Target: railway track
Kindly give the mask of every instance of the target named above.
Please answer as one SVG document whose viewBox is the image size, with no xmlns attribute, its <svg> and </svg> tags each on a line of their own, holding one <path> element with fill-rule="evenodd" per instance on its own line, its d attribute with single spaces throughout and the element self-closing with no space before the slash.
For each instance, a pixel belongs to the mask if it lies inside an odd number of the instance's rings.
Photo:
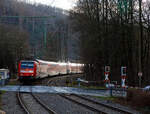
<svg viewBox="0 0 150 114">
<path fill-rule="evenodd" d="M 134 114 L 128 111 L 122 110 L 116 107 L 113 107 L 99 102 L 95 101 L 92 100 L 79 95 L 73 94 L 67 95 L 61 94 L 60 96 L 64 98 L 77 104 L 89 109 L 99 114 Z"/>
<path fill-rule="evenodd" d="M 21 87 L 22 86 L 20 86 L 17 93 L 17 98 L 21 107 L 22 107 L 26 114 L 32 114 L 31 110 L 29 109 L 28 109 L 27 105 L 23 99 L 20 91 Z"/>
<path fill-rule="evenodd" d="M 66 99 L 77 104 L 82 106 L 83 107 L 88 109 L 99 114 L 108 114 L 104 112 L 96 109 L 85 104 L 79 102 L 75 100 L 71 99 L 67 96 L 63 94 L 59 94 L 60 97 L 61 95 L 61 97 Z M 52 82 L 58 80 L 56 79 L 52 79 L 50 80 L 49 80 L 47 84 L 50 85 Z M 55 83 L 54 83 L 55 85 L 57 84 Z"/>
<path fill-rule="evenodd" d="M 91 111 L 95 112 L 99 114 L 133 114 L 133 113 L 127 110 L 124 110 L 117 107 L 112 106 L 102 103 L 95 101 L 79 95 L 73 94 L 66 95 L 64 94 L 59 94 L 60 96 L 68 100 L 84 107 L 91 110 Z M 55 82 L 57 79 L 58 78 L 54 79 L 53 78 L 47 82 L 49 83 L 47 84 L 51 84 L 54 80 L 54 84 L 57 86 Z"/>
<path fill-rule="evenodd" d="M 99 110 L 97 109 L 88 105 L 84 103 L 82 103 L 69 97 L 69 96 L 61 94 L 60 96 L 70 101 L 82 106 L 83 107 L 88 109 L 99 114 L 108 114 L 104 112 L 105 111 Z"/>
<path fill-rule="evenodd" d="M 64 79 L 72 77 L 73 78 L 77 78 L 82 76 L 84 74 L 79 73 L 81 74 L 69 74 L 65 75 L 67 74 L 63 75 L 60 75 L 52 77 L 49 79 L 48 80 L 46 83 L 46 86 L 59 86 L 59 84 L 57 84 L 57 81 L 64 80 Z"/>
<path fill-rule="evenodd" d="M 36 79 L 36 81 L 34 82 L 32 82 L 32 84 L 37 85 L 43 85 L 47 86 L 52 85 L 52 83 L 54 80 L 56 83 L 56 80 L 60 80 L 64 78 L 77 77 L 79 77 L 83 75 L 82 73 L 77 73 L 79 74 L 64 74 L 58 75 L 50 76 L 43 78 Z M 58 84 L 53 84 L 53 85 L 57 85 Z"/>
<path fill-rule="evenodd" d="M 81 103 L 68 97 L 67 95 L 63 94 L 59 94 L 60 97 L 61 95 L 61 97 L 66 99 L 77 104 L 82 106 L 83 107 L 88 109 L 99 114 L 108 114 L 104 112 L 92 107 L 87 105 L 83 103 Z M 58 78 L 53 79 L 55 78 L 53 78 L 49 80 L 47 84 L 48 85 L 52 84 L 53 81 L 58 81 L 57 80 Z M 54 82 L 55 86 L 57 86 L 55 82 Z"/>
<path fill-rule="evenodd" d="M 21 87 L 20 87 L 18 92 L 17 95 L 17 96 L 19 103 L 25 112 L 27 114 L 34 114 L 38 112 L 38 114 L 40 110 L 41 112 L 41 114 L 57 114 L 56 112 L 51 109 L 40 100 L 37 96 L 32 93 L 32 87 L 31 89 L 31 93 L 28 93 L 20 92 Z"/>
<path fill-rule="evenodd" d="M 108 105 L 106 105 L 106 104 L 95 101 L 82 96 L 74 94 L 74 96 L 78 97 L 79 98 L 83 99 L 87 101 L 92 102 L 96 104 L 104 106 L 113 110 L 117 111 L 121 113 L 128 114 L 134 114 L 132 112 L 125 110 L 119 109 L 119 108 Z"/>
</svg>

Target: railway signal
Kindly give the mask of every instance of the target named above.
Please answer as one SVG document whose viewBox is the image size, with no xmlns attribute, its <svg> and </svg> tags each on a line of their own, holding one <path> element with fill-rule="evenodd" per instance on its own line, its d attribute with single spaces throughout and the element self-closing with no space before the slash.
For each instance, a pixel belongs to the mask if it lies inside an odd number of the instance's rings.
<svg viewBox="0 0 150 114">
<path fill-rule="evenodd" d="M 105 66 L 105 70 L 104 74 L 105 76 L 105 83 L 109 83 L 110 82 L 109 78 L 110 74 L 110 66 Z"/>
<path fill-rule="evenodd" d="M 127 67 L 126 66 L 122 66 L 121 69 L 121 87 L 124 88 L 126 87 L 125 82 L 127 74 Z"/>
</svg>

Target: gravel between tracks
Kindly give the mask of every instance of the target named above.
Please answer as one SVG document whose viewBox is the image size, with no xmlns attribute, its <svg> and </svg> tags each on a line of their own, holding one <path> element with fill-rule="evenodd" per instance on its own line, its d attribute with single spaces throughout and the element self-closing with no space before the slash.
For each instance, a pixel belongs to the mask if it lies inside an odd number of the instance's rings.
<svg viewBox="0 0 150 114">
<path fill-rule="evenodd" d="M 134 114 L 141 114 L 141 113 L 137 111 L 132 109 L 132 108 L 120 105 L 121 104 L 111 102 L 111 101 L 101 99 L 101 100 L 97 98 L 90 96 L 86 96 L 84 95 L 82 96 L 92 100 L 105 104 L 111 106 L 116 107 L 120 109 L 126 110 L 132 112 Z"/>
<path fill-rule="evenodd" d="M 33 112 L 35 113 L 33 114 L 50 114 L 47 112 L 48 111 L 44 109 L 41 105 L 37 103 L 35 99 L 33 98 L 31 94 L 27 93 L 21 93 L 23 100 L 25 100 L 26 103 L 29 109 Z"/>
<path fill-rule="evenodd" d="M 69 95 L 68 97 L 75 100 L 79 102 L 87 105 L 91 107 L 94 107 L 95 109 L 103 111 L 109 114 L 124 114 L 117 111 L 110 109 L 104 106 L 95 104 L 96 103 L 90 102 L 88 101 L 73 95 Z"/>
<path fill-rule="evenodd" d="M 72 101 L 69 101 L 63 98 L 56 94 L 49 94 L 45 93 L 43 94 L 36 94 L 41 100 L 42 101 L 47 105 L 51 107 L 52 110 L 53 108 L 54 112 L 55 110 L 57 114 L 98 114 L 90 110 L 76 104 L 71 102 Z"/>
<path fill-rule="evenodd" d="M 2 111 L 3 109 L 6 113 L 7 114 L 25 114 L 24 111 L 20 106 L 17 99 L 16 94 L 15 92 L 7 92 L 3 94 L 2 97 Z"/>
</svg>

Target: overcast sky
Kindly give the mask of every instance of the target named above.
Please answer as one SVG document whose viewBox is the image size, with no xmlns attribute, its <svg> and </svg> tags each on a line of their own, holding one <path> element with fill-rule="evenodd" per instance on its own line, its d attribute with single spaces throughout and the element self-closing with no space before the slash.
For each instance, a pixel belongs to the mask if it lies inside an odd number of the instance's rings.
<svg viewBox="0 0 150 114">
<path fill-rule="evenodd" d="M 29 1 L 33 3 L 34 2 L 44 4 L 53 6 L 68 10 L 72 8 L 73 8 L 73 5 L 74 7 L 77 0 L 19 0 L 21 1 L 25 1 L 29 2 Z M 148 1 L 150 1 L 150 0 L 143 0 L 143 2 Z"/>
<path fill-rule="evenodd" d="M 72 8 L 75 4 L 75 1 L 77 0 L 22 0 L 20 1 L 32 2 L 33 3 L 34 2 L 44 4 L 53 6 L 61 8 L 68 10 Z"/>
</svg>

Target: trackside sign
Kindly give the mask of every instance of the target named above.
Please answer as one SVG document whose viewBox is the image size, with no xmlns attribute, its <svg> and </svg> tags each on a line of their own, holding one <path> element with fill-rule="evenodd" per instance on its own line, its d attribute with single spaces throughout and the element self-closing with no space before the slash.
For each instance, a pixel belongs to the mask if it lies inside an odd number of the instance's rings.
<svg viewBox="0 0 150 114">
<path fill-rule="evenodd" d="M 142 77 L 143 73 L 142 72 L 138 72 L 138 76 L 141 77 Z"/>
</svg>

